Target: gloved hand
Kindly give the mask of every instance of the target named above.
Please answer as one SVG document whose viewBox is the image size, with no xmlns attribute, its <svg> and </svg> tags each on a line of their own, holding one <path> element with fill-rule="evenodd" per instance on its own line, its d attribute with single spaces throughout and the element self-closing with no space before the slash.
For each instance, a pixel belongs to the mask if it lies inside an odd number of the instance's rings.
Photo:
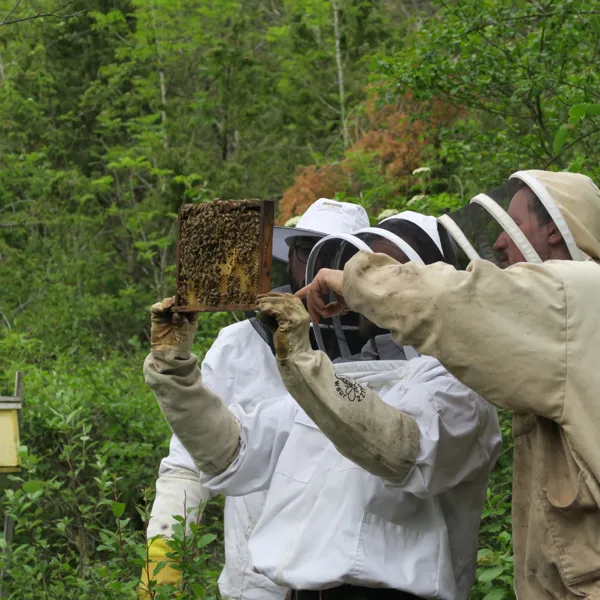
<svg viewBox="0 0 600 600">
<path fill-rule="evenodd" d="M 186 532 L 189 532 L 189 523 L 198 521 L 201 517 L 204 506 L 209 499 L 209 492 L 202 487 L 199 480 L 200 474 L 196 471 L 182 467 L 174 469 L 167 474 L 159 476 L 156 482 L 156 495 L 147 529 L 148 559 L 146 566 L 142 568 L 141 580 L 137 596 L 142 600 L 149 600 L 148 586 L 149 580 L 155 580 L 157 586 L 168 584 L 176 585 L 181 582 L 181 572 L 175 568 L 178 563 L 165 556 L 169 550 L 167 540 L 173 536 L 172 526 L 176 522 L 173 515 L 186 515 Z M 166 561 L 167 565 L 155 575 L 154 570 L 158 564 Z"/>
<path fill-rule="evenodd" d="M 299 354 L 312 350 L 309 337 L 310 317 L 300 299 L 290 294 L 271 292 L 258 297 L 259 318 L 275 318 L 278 323 L 278 327 L 274 334 L 274 343 L 278 360 L 285 360 Z"/>
<path fill-rule="evenodd" d="M 198 313 L 174 313 L 170 310 L 175 304 L 175 297 L 166 298 L 161 302 L 154 304 L 151 309 L 151 342 L 152 352 L 168 358 L 185 359 L 189 358 L 192 344 L 197 330 L 198 322 Z"/>
<path fill-rule="evenodd" d="M 152 329 L 151 338 L 152 350 L 144 362 L 145 381 L 154 392 L 162 412 L 173 431 L 190 454 L 199 470 L 209 474 L 220 473 L 232 463 L 238 452 L 240 428 L 238 423 L 221 399 L 202 383 L 197 357 L 191 354 L 190 349 L 197 327 L 197 314 L 175 314 L 170 311 L 175 299 L 169 298 L 152 306 Z"/>
<path fill-rule="evenodd" d="M 312 351 L 308 335 L 309 317 L 300 299 L 288 294 L 270 293 L 258 297 L 258 307 L 261 315 L 278 320 L 279 326 L 274 335 L 278 370 L 288 391 L 342 455 L 374 475 L 391 480 L 402 480 L 414 465 L 419 445 L 419 428 L 414 418 L 388 405 L 373 391 L 346 377 L 338 376 L 329 358 L 322 352 Z"/>
<path fill-rule="evenodd" d="M 148 588 L 150 580 L 155 581 L 157 586 L 161 585 L 170 584 L 177 585 L 181 580 L 181 572 L 174 567 L 175 563 L 170 560 L 166 555 L 170 551 L 165 538 L 158 538 L 148 542 L 148 562 L 146 568 L 142 569 L 141 581 L 138 590 L 138 597 L 141 600 L 148 600 L 150 597 Z M 167 563 L 155 576 L 154 571 L 157 565 L 165 560 Z"/>
</svg>

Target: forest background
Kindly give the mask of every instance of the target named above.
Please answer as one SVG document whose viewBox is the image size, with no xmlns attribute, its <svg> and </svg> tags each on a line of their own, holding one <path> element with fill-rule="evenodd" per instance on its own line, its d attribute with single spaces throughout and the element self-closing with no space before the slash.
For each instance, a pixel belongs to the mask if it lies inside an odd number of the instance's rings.
<svg viewBox="0 0 600 600">
<path fill-rule="evenodd" d="M 1 506 L 17 521 L 13 544 L 1 543 L 0 566 L 5 598 L 80 600 L 133 598 L 145 556 L 144 529 L 159 462 L 167 451 L 169 431 L 142 377 L 141 364 L 149 348 L 149 305 L 174 291 L 175 216 L 181 203 L 224 198 L 276 199 L 279 223 L 299 213 L 320 196 L 360 202 L 374 220 L 384 209 L 408 207 L 436 214 L 462 206 L 476 193 L 503 182 L 510 173 L 523 168 L 569 169 L 600 179 L 598 144 L 600 137 L 600 0 L 371 0 L 76 0 L 68 2 L 0 0 L 0 243 L 0 394 L 10 395 L 16 370 L 26 371 L 22 429 L 22 470 L 4 491 Z M 472 600 L 512 598 L 510 415 L 501 414 L 505 450 L 491 480 L 481 529 L 478 573 Z M 190 538 L 180 535 L 173 551 L 182 560 L 185 584 L 178 590 L 152 591 L 154 598 L 213 598 L 222 555 L 222 501 L 214 500 Z M 201 315 L 195 350 L 202 356 L 232 314 Z"/>
</svg>

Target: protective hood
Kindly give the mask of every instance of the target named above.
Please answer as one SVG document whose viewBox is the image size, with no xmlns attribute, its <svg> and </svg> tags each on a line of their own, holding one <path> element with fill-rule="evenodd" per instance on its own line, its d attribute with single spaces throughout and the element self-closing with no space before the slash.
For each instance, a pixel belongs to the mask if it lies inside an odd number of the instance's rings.
<svg viewBox="0 0 600 600">
<path fill-rule="evenodd" d="M 591 258 L 600 262 L 600 191 L 589 177 L 579 174 L 563 172 L 558 173 L 536 170 L 515 172 L 506 184 L 485 193 L 476 195 L 468 205 L 452 213 L 444 215 L 438 219 L 459 248 L 459 264 L 463 269 L 473 260 L 481 258 L 502 266 L 495 244 L 500 234 L 505 231 L 522 253 L 526 262 L 541 263 L 541 259 L 529 241 L 507 212 L 515 191 L 514 182 L 520 181 L 529 187 L 544 206 L 561 233 L 573 260 L 583 260 Z"/>
<path fill-rule="evenodd" d="M 588 257 L 596 261 L 600 261 L 600 190 L 589 177 L 576 173 L 529 170 L 514 173 L 510 178 L 520 180 L 527 184 L 544 205 L 556 225 L 561 232 L 573 259 L 578 261 Z"/>
<path fill-rule="evenodd" d="M 431 239 L 443 255 L 444 253 L 438 229 L 438 223 L 436 218 L 411 211 L 404 211 L 380 221 L 378 225 L 395 220 L 404 220 L 409 221 L 420 227 Z"/>
<path fill-rule="evenodd" d="M 372 253 L 371 244 L 378 239 L 382 239 L 392 243 L 406 255 L 410 261 L 420 264 L 425 264 L 415 241 L 376 226 L 362 228 L 352 234 L 343 234 L 331 235 L 323 238 L 316 243 L 307 261 L 306 278 L 307 284 L 312 282 L 319 268 L 343 269 L 345 263 L 360 251 Z M 435 218 L 431 218 L 408 211 L 394 216 L 392 219 L 411 221 L 429 237 L 429 244 L 435 245 L 442 257 L 444 256 Z M 332 326 L 336 334 L 341 361 L 353 360 L 340 317 L 336 316 L 322 321 Z M 320 350 L 325 351 L 324 343 L 318 326 L 314 331 L 317 344 Z M 415 353 L 409 349 L 409 354 L 404 353 L 406 359 L 414 357 Z M 331 301 L 335 300 L 335 294 L 331 294 Z M 356 315 L 356 313 L 350 313 L 345 316 Z"/>
<path fill-rule="evenodd" d="M 495 244 L 502 233 L 506 233 L 520 250 L 526 261 L 540 263 L 541 259 L 526 237 L 507 212 L 511 196 L 507 184 L 486 194 L 481 193 L 471 199 L 469 204 L 452 213 L 446 214 L 437 219 L 440 224 L 454 243 L 457 250 L 457 262 L 456 266 L 460 269 L 466 269 L 470 262 L 477 259 L 484 259 L 499 265 L 502 261 Z"/>
</svg>

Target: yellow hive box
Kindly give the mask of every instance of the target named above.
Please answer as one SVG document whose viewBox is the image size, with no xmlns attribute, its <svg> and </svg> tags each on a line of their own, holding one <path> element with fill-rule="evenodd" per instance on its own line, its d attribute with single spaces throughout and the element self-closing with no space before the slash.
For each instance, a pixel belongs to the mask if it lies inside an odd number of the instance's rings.
<svg viewBox="0 0 600 600">
<path fill-rule="evenodd" d="M 21 408 L 22 400 L 22 375 L 19 371 L 16 376 L 15 389 L 15 396 L 0 396 L 0 473 L 20 471 L 20 462 L 19 449 L 20 445 L 19 424 L 19 412 Z"/>
</svg>

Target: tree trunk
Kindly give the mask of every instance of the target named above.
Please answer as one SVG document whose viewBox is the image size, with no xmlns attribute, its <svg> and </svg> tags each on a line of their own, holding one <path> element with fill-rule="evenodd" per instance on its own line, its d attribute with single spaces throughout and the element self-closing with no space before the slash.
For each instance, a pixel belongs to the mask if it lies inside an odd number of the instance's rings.
<svg viewBox="0 0 600 600">
<path fill-rule="evenodd" d="M 337 0 L 332 0 L 334 25 L 335 47 L 335 51 L 337 67 L 339 92 L 340 114 L 344 144 L 344 148 L 348 147 L 350 143 L 349 135 L 345 113 L 345 93 L 343 67 L 342 62 L 340 42 L 339 17 L 339 12 Z"/>
<path fill-rule="evenodd" d="M 156 25 L 154 7 L 154 2 L 151 7 L 152 21 L 158 66 L 158 71 L 161 99 L 161 120 L 164 130 L 163 145 L 165 149 L 169 147 L 168 136 L 166 130 L 166 125 L 167 117 L 165 108 L 167 104 L 167 92 L 162 58 L 158 38 L 158 31 Z"/>
</svg>

